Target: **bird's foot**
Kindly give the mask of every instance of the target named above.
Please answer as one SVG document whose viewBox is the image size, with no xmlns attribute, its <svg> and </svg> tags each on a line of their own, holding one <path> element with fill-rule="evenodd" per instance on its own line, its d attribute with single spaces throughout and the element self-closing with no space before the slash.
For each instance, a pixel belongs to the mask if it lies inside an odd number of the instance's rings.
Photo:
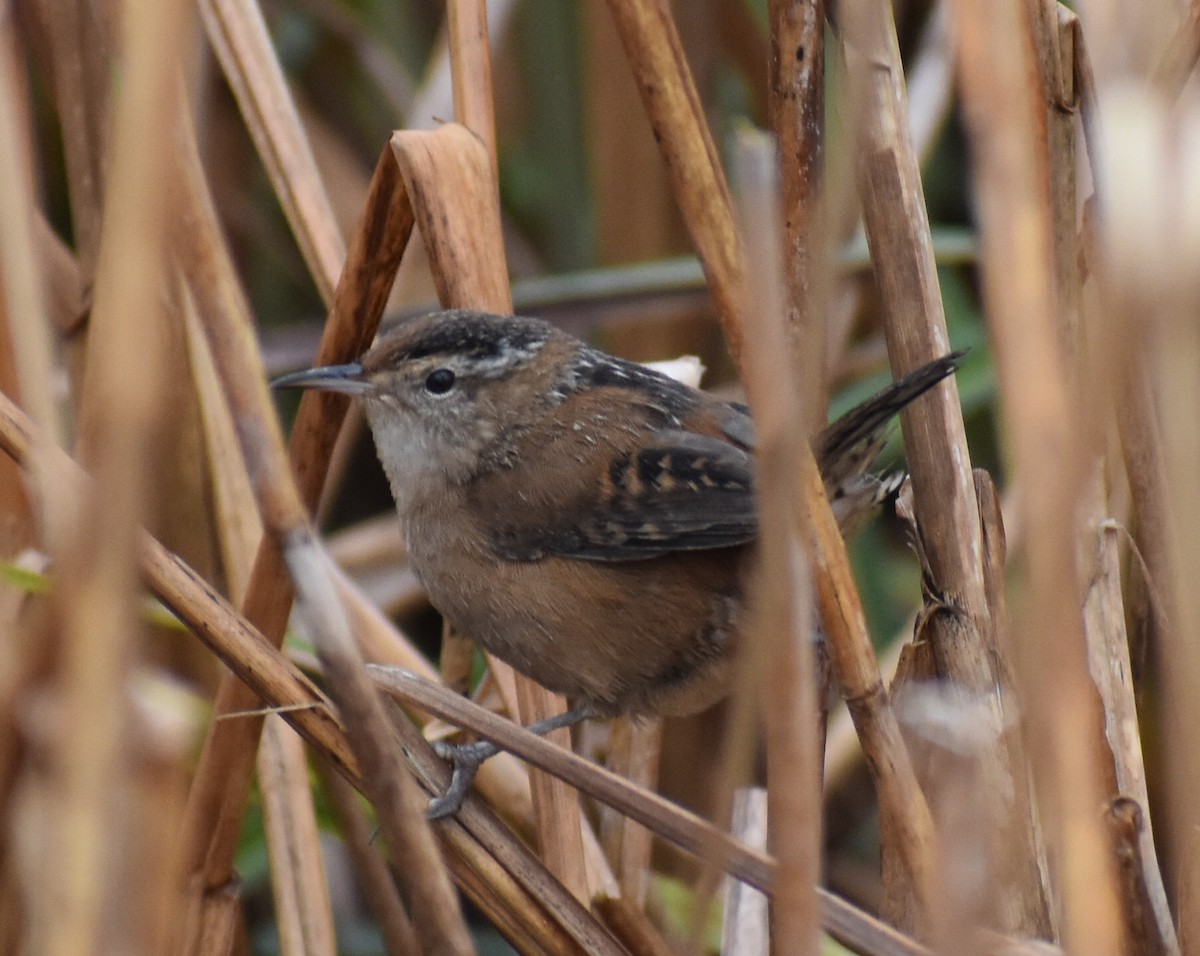
<svg viewBox="0 0 1200 956">
<path fill-rule="evenodd" d="M 435 820 L 456 814 L 465 800 L 480 766 L 501 751 L 499 747 L 485 740 L 466 744 L 453 744 L 442 741 L 432 743 L 433 750 L 438 757 L 450 763 L 452 767 L 451 781 L 445 793 L 431 800 L 426 813 L 428 819 Z"/>
<path fill-rule="evenodd" d="M 431 800 L 426 815 L 428 819 L 435 820 L 454 815 L 461 807 L 480 767 L 485 761 L 501 752 L 502 748 L 486 740 L 465 744 L 450 744 L 443 741 L 432 742 L 432 746 L 436 755 L 452 765 L 452 774 L 450 784 L 444 794 Z M 526 729 L 540 736 L 557 729 L 571 726 L 591 716 L 593 711 L 585 707 L 579 707 L 529 725 Z"/>
</svg>

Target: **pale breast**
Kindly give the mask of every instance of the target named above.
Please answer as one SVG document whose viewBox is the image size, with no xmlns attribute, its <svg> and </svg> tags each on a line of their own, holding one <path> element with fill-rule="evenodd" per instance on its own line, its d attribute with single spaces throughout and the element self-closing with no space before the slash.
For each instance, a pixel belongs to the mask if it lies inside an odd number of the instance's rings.
<svg viewBox="0 0 1200 956">
<path fill-rule="evenodd" d="M 413 564 L 434 605 L 460 630 L 518 670 L 547 687 L 603 713 L 687 713 L 706 706 L 725 694 L 729 659 L 741 623 L 742 599 L 738 586 L 748 549 L 732 548 L 630 562 L 602 563 L 561 558 L 524 562 L 500 560 L 472 542 L 474 535 L 457 535 L 433 513 L 412 515 L 407 535 Z"/>
</svg>

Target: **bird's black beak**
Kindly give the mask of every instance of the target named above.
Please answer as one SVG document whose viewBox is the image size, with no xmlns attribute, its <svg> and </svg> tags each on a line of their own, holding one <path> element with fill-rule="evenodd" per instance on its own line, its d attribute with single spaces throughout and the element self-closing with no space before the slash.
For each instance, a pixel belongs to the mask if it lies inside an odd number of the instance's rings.
<svg viewBox="0 0 1200 956">
<path fill-rule="evenodd" d="M 366 379 L 363 367 L 358 362 L 341 365 L 317 367 L 284 375 L 271 381 L 271 388 L 300 388 L 339 392 L 359 396 L 367 394 L 373 390 L 373 384 Z"/>
</svg>

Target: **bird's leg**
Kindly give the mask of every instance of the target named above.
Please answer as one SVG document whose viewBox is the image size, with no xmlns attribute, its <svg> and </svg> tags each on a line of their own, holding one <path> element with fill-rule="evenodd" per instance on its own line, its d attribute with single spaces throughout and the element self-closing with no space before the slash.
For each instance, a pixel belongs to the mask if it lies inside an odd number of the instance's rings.
<svg viewBox="0 0 1200 956">
<path fill-rule="evenodd" d="M 444 794 L 431 800 L 426 815 L 429 820 L 437 820 L 457 813 L 471 786 L 480 766 L 487 760 L 501 752 L 502 748 L 487 740 L 481 740 L 467 744 L 454 744 L 438 741 L 432 743 L 433 750 L 440 758 L 451 763 L 452 767 L 451 781 Z M 592 716 L 592 712 L 586 707 L 578 707 L 529 725 L 525 729 L 540 736 L 561 728 L 570 727 Z"/>
</svg>

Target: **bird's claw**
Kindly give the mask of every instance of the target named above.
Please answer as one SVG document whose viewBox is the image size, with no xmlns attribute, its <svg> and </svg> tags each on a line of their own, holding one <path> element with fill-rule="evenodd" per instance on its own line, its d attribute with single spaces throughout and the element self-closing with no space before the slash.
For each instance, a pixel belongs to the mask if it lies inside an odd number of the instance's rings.
<svg viewBox="0 0 1200 956">
<path fill-rule="evenodd" d="M 452 765 L 452 777 L 444 794 L 431 800 L 426 812 L 427 819 L 436 820 L 456 814 L 469 792 L 479 768 L 485 761 L 499 752 L 499 748 L 485 740 L 467 744 L 450 744 L 443 741 L 436 741 L 432 745 L 435 754 Z"/>
</svg>

